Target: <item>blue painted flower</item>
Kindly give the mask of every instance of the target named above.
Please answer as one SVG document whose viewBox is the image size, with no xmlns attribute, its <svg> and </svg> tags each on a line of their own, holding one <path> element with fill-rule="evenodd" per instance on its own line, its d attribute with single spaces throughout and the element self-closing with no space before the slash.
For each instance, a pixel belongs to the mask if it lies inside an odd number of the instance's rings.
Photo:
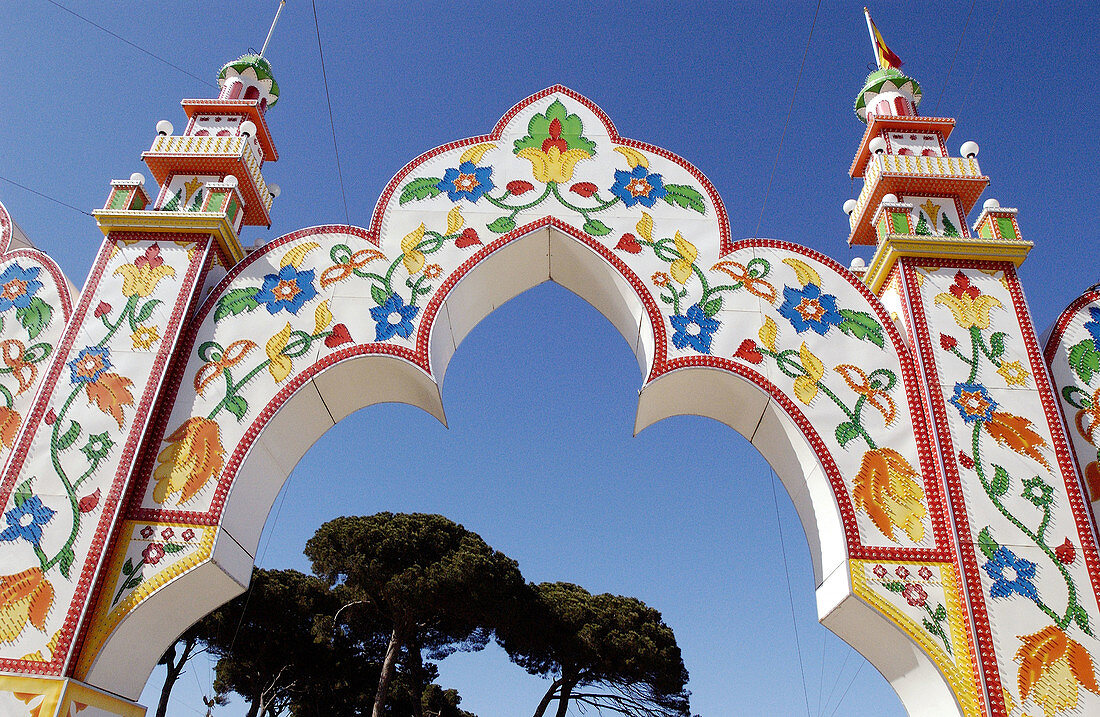
<svg viewBox="0 0 1100 717">
<path fill-rule="evenodd" d="M 269 313 L 273 315 L 284 309 L 295 315 L 306 302 L 316 297 L 317 292 L 313 285 L 314 277 L 314 270 L 298 271 L 291 263 L 279 269 L 278 274 L 266 274 L 261 290 L 254 296 L 256 302 L 266 306 Z"/>
<path fill-rule="evenodd" d="M 790 286 L 784 286 L 784 302 L 779 309 L 780 314 L 787 318 L 798 333 L 811 329 L 821 335 L 825 335 L 831 327 L 843 323 L 845 319 L 836 307 L 836 296 L 822 293 L 819 284 L 807 283 L 801 290 Z"/>
<path fill-rule="evenodd" d="M 678 348 L 683 349 L 689 345 L 695 350 L 701 353 L 709 354 L 713 334 L 720 325 L 720 321 L 707 316 L 699 304 L 694 304 L 686 311 L 686 316 L 676 315 L 671 316 L 670 320 L 675 331 L 672 337 L 672 343 Z"/>
<path fill-rule="evenodd" d="M 56 512 L 43 504 L 39 496 L 31 496 L 5 514 L 5 518 L 8 525 L 0 534 L 0 541 L 8 542 L 21 538 L 28 541 L 37 548 L 42 538 L 42 526 L 48 524 Z"/>
<path fill-rule="evenodd" d="M 983 422 L 989 421 L 998 405 L 992 398 L 982 384 L 956 383 L 954 395 L 948 400 L 956 406 L 966 423 Z"/>
<path fill-rule="evenodd" d="M 1094 348 L 1100 352 L 1100 308 L 1090 307 L 1089 310 L 1091 317 L 1091 321 L 1086 322 L 1084 326 L 1089 332 L 1092 337 Z"/>
<path fill-rule="evenodd" d="M 18 308 L 26 308 L 37 291 L 42 288 L 42 283 L 37 278 L 40 272 L 40 267 L 32 267 L 25 269 L 16 264 L 11 264 L 0 276 L 0 312 L 6 311 L 13 307 Z"/>
<path fill-rule="evenodd" d="M 102 373 L 112 366 L 109 357 L 109 349 L 105 347 L 86 347 L 79 352 L 77 357 L 67 363 L 71 370 L 71 380 L 72 384 L 92 383 L 96 382 Z"/>
<path fill-rule="evenodd" d="M 639 164 L 630 171 L 615 170 L 615 183 L 610 189 L 611 193 L 620 198 L 627 208 L 639 203 L 646 207 L 652 207 L 657 200 L 665 197 L 667 193 L 661 175 L 649 173 L 647 168 Z"/>
<path fill-rule="evenodd" d="M 1039 597 L 1036 587 L 1031 581 L 1037 571 L 1035 563 L 1017 556 L 1010 550 L 1001 545 L 985 564 L 983 568 L 994 582 L 990 589 L 990 596 L 994 598 L 1001 597 L 1007 597 L 1015 593 L 1036 601 Z"/>
<path fill-rule="evenodd" d="M 404 338 L 409 338 L 414 330 L 412 320 L 418 313 L 419 307 L 404 304 L 402 298 L 395 292 L 381 305 L 370 310 L 371 316 L 376 322 L 376 341 L 387 341 L 396 334 Z"/>
<path fill-rule="evenodd" d="M 447 193 L 452 202 L 456 202 L 463 198 L 471 202 L 476 202 L 484 194 L 495 187 L 490 177 L 492 170 L 492 166 L 480 167 L 469 161 L 460 162 L 459 168 L 448 168 L 443 177 L 435 186 L 441 191 Z"/>
</svg>

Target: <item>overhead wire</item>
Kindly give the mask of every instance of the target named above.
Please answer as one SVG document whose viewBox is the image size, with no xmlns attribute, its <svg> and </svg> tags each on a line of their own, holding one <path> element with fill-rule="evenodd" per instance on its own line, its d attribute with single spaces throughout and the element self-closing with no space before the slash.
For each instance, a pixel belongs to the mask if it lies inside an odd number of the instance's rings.
<svg viewBox="0 0 1100 717">
<path fill-rule="evenodd" d="M 312 3 L 322 75 L 328 109 L 339 182 L 345 214 L 345 223 L 350 225 L 350 220 L 345 191 L 340 160 L 330 94 L 325 66 L 315 0 Z"/>
<path fill-rule="evenodd" d="M 818 0 L 803 54 L 788 110 L 775 157 L 762 203 L 759 219 L 753 237 L 758 236 L 776 170 L 793 110 L 804 67 L 822 0 Z"/>
<path fill-rule="evenodd" d="M 91 213 L 36 190 L 26 186 L 20 183 L 2 176 L 0 176 L 0 180 L 55 203 L 90 217 L 93 216 Z"/>
<path fill-rule="evenodd" d="M 1003 0 L 998 0 L 997 11 L 991 24 L 987 31 L 983 35 L 982 49 L 980 53 L 965 94 L 965 98 L 971 97 L 972 90 L 984 58 L 985 53 L 989 45 L 989 38 L 995 35 L 1000 15 L 1004 5 Z"/>
<path fill-rule="evenodd" d="M 865 663 L 866 662 L 861 662 L 849 682 L 837 703 L 828 716 L 831 717 L 836 714 L 836 713 L 862 669 Z"/>
<path fill-rule="evenodd" d="M 933 116 L 938 116 L 938 108 L 947 90 L 954 65 L 963 41 L 966 35 L 966 31 L 973 12 L 977 0 L 971 0 L 970 9 L 963 27 L 945 79 L 943 87 L 937 98 L 936 106 L 933 111 Z"/>
<path fill-rule="evenodd" d="M 122 42 L 190 77 L 191 77 L 208 86 L 217 87 L 217 85 L 192 73 L 186 69 L 155 53 L 133 42 L 105 27 L 54 0 L 46 0 L 51 4 L 108 34 Z"/>
<path fill-rule="evenodd" d="M 791 613 L 792 624 L 794 628 L 796 646 L 801 676 L 807 717 L 810 713 L 808 691 L 803 657 L 800 642 L 791 584 L 790 569 L 788 564 L 784 538 L 779 510 L 776 486 L 778 478 L 773 469 L 772 474 L 772 491 L 781 549 L 781 554 L 786 574 L 788 599 Z"/>
</svg>

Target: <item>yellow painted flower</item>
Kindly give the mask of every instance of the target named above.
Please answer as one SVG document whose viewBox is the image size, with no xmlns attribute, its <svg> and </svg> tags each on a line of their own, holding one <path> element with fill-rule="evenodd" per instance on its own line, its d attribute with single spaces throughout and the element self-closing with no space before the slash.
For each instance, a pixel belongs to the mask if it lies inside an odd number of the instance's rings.
<svg viewBox="0 0 1100 717">
<path fill-rule="evenodd" d="M 145 252 L 132 263 L 123 265 L 117 268 L 114 273 L 123 275 L 123 294 L 129 297 L 137 295 L 144 298 L 152 294 L 160 280 L 168 276 L 175 276 L 175 271 L 171 266 L 167 265 L 159 255 L 160 251 L 159 245 L 154 243 Z"/>
<path fill-rule="evenodd" d="M 675 247 L 681 258 L 672 261 L 670 265 L 670 274 L 679 284 L 684 284 L 692 274 L 692 267 L 695 260 L 698 256 L 698 251 L 694 244 L 688 241 L 677 231 L 674 237 L 674 241 Z"/>
<path fill-rule="evenodd" d="M 578 148 L 568 149 L 563 152 L 556 143 L 542 150 L 530 146 L 520 150 L 516 155 L 531 162 L 533 175 L 536 180 L 543 183 L 555 182 L 561 184 L 571 180 L 576 163 L 592 156 L 588 151 Z"/>
<path fill-rule="evenodd" d="M 1004 306 L 1001 302 L 994 297 L 982 294 L 979 288 L 973 285 L 965 274 L 961 271 L 956 274 L 954 283 L 949 291 L 937 295 L 933 301 L 938 305 L 945 305 L 950 309 L 955 320 L 960 327 L 969 330 L 973 326 L 983 330 L 989 327 L 990 319 L 989 315 L 992 308 Z"/>
<path fill-rule="evenodd" d="M 1030 374 L 1022 365 L 1020 361 L 1016 360 L 1009 362 L 1003 362 L 996 372 L 1003 377 L 1009 386 L 1025 386 Z"/>
<path fill-rule="evenodd" d="M 14 642 L 23 631 L 28 623 L 40 630 L 44 630 L 46 617 L 53 603 L 55 591 L 49 581 L 44 578 L 42 570 L 36 566 L 12 575 L 0 576 L 0 642 L 9 643 Z"/>
<path fill-rule="evenodd" d="M 154 326 L 139 325 L 136 331 L 131 334 L 131 337 L 134 349 L 142 349 L 147 350 L 151 348 L 154 343 L 160 339 L 158 327 Z"/>
<path fill-rule="evenodd" d="M 1100 696 L 1100 686 L 1097 682 L 1091 657 L 1084 647 L 1068 637 L 1060 627 L 1051 625 L 1036 633 L 1020 637 L 1022 643 L 1014 658 L 1019 663 L 1018 684 L 1021 700 L 1030 699 L 1043 708 L 1045 717 L 1054 717 L 1057 713 L 1077 708 L 1080 687 Z"/>
<path fill-rule="evenodd" d="M 219 426 L 213 420 L 202 417 L 191 417 L 167 438 L 167 445 L 157 457 L 158 465 L 154 472 L 156 483 L 153 493 L 153 501 L 164 504 L 172 493 L 181 492 L 179 503 L 184 503 L 196 494 L 209 480 L 220 472 L 224 464 L 224 450 L 221 443 Z"/>
<path fill-rule="evenodd" d="M 894 527 L 900 527 L 914 543 L 922 540 L 924 533 L 923 519 L 926 514 L 923 490 L 920 485 L 920 476 L 897 451 L 889 448 L 878 448 L 867 452 L 864 456 L 858 473 L 854 481 L 853 497 L 856 508 L 865 511 L 880 531 L 894 542 L 898 542 L 894 535 Z"/>
</svg>

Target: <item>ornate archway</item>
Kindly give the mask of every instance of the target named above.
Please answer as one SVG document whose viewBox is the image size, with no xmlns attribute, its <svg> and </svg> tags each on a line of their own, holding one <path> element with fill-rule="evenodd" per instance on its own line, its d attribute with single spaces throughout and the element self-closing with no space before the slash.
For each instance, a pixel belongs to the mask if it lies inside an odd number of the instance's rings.
<svg viewBox="0 0 1100 717">
<path fill-rule="evenodd" d="M 134 700 L 163 649 L 191 622 L 245 588 L 267 511 L 294 464 L 325 430 L 360 407 L 391 400 L 417 405 L 443 421 L 439 384 L 462 337 L 498 305 L 540 282 L 554 281 L 583 297 L 613 323 L 633 349 L 643 373 L 636 430 L 679 412 L 712 416 L 747 437 L 773 465 L 794 500 L 812 549 L 820 618 L 886 674 L 911 714 L 1005 713 L 1018 639 L 1016 700 L 1041 699 L 1061 657 L 1045 658 L 1039 644 L 1060 646 L 1078 677 L 1073 694 L 1092 699 L 1079 650 L 1091 668 L 1088 614 L 1095 614 L 1096 544 L 1013 269 L 1027 252 L 1008 209 L 985 211 L 972 237 L 962 221 L 986 181 L 973 159 L 869 154 L 875 134 L 921 122 L 946 135 L 945 120 L 872 116 L 856 163 L 868 182 L 852 213 L 852 242 L 879 242 L 879 253 L 864 277 L 803 246 L 769 240 L 731 241 L 722 202 L 706 178 L 687 162 L 659 148 L 621 137 L 598 106 L 562 86 L 551 87 L 514 106 L 488 135 L 444 145 L 410 162 L 383 191 L 369 229 L 337 225 L 300 229 L 244 257 L 235 236 L 242 223 L 264 223 L 271 200 L 259 164 L 274 153 L 259 101 L 278 95 L 265 60 L 253 57 L 229 63 L 222 76 L 246 77 L 266 94 L 259 100 L 221 99 L 210 105 L 241 113 L 240 133 L 227 137 L 201 135 L 205 107 L 193 100 L 185 135 L 158 137 L 146 159 L 163 188 L 153 200 L 136 180 L 118 183 L 97 219 L 108 238 L 22 429 L 5 472 L 6 514 L 31 516 L 9 573 L 4 669 L 67 676 Z M 1014 526 L 1052 556 L 1058 575 L 1040 585 L 1004 534 Z M 1062 511 L 1066 544 L 1085 555 L 1075 564 L 1049 547 L 1045 530 Z M 1012 483 L 1044 517 L 1037 533 L 1004 497 Z M 914 91 L 889 72 L 873 74 L 860 96 Z M 53 559 L 50 539 L 63 510 L 72 529 Z M 1015 595 L 1043 607 L 1031 616 L 995 601 Z M 1066 612 L 1051 609 L 1046 596 L 1064 577 Z M 104 707 L 125 715 L 126 701 L 103 697 Z M 49 507 L 50 487 L 69 502 Z M 990 505 L 967 497 L 977 486 Z M 1008 389 L 988 387 L 996 374 Z"/>
</svg>

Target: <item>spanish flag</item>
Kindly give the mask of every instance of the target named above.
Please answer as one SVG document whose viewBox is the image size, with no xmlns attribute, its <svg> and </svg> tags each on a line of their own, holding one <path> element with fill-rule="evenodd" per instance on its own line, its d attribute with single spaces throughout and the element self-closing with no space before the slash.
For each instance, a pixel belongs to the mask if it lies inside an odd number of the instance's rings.
<svg viewBox="0 0 1100 717">
<path fill-rule="evenodd" d="M 874 48 L 878 65 L 880 69 L 895 68 L 900 68 L 902 62 L 898 56 L 888 48 L 881 34 L 871 19 L 868 9 L 864 8 L 868 29 Z"/>
</svg>

